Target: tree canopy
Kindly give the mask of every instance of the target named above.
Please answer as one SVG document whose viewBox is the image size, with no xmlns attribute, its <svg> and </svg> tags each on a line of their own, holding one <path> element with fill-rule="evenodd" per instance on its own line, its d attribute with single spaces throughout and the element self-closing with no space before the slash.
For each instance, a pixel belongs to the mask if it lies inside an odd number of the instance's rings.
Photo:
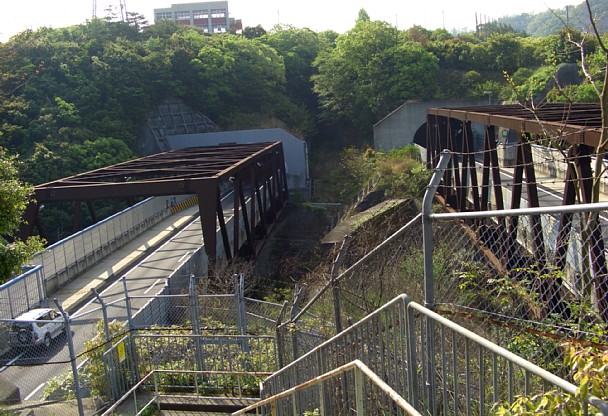
<svg viewBox="0 0 608 416">
<path fill-rule="evenodd" d="M 168 99 L 176 97 L 213 120 L 220 130 L 281 126 L 310 143 L 313 153 L 320 148 L 338 149 L 346 145 L 371 145 L 372 126 L 407 100 L 485 98 L 488 91 L 495 97 L 506 100 L 531 99 L 597 101 L 597 94 L 588 81 L 559 90 L 551 80 L 560 65 L 580 66 L 581 50 L 574 45 L 581 42 L 588 69 L 600 79 L 605 67 L 597 40 L 569 27 L 540 38 L 528 37 L 529 32 L 510 22 L 485 23 L 481 32 L 455 34 L 442 29 L 430 30 L 417 25 L 402 31 L 388 23 L 375 20 L 362 8 L 351 30 L 341 34 L 278 25 L 268 30 L 260 26 L 244 29 L 242 34 L 209 35 L 197 28 L 164 21 L 148 26 L 136 13 L 125 22 L 108 19 L 95 19 L 75 26 L 24 31 L 0 46 L 0 145 L 8 156 L 19 156 L 19 180 L 37 184 L 139 156 L 141 133 L 148 114 Z"/>
<path fill-rule="evenodd" d="M 5 149 L 0 148 L 0 284 L 8 280 L 14 275 L 20 274 L 21 267 L 29 261 L 35 253 L 41 250 L 43 246 L 43 241 L 36 237 L 31 237 L 25 241 L 9 241 L 5 237 L 10 238 L 20 225 L 22 214 L 26 208 L 33 190 L 31 186 L 22 183 L 19 179 L 15 158 L 8 155 Z"/>
</svg>

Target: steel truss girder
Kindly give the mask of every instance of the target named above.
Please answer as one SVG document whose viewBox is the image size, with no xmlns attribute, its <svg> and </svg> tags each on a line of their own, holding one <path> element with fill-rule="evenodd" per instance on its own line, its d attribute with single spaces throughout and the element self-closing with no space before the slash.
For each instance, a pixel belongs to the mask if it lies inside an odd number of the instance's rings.
<svg viewBox="0 0 608 416">
<path fill-rule="evenodd" d="M 38 216 L 41 205 L 49 202 L 72 201 L 75 207 L 74 224 L 80 223 L 80 202 L 85 202 L 92 211 L 92 201 L 102 199 L 131 199 L 139 197 L 197 194 L 202 230 L 206 252 L 211 260 L 217 257 L 217 228 L 219 224 L 226 259 L 230 259 L 237 255 L 242 243 L 247 244 L 249 255 L 256 256 L 258 247 L 252 230 L 258 226 L 265 236 L 269 231 L 269 226 L 288 200 L 288 192 L 282 143 L 278 142 L 243 144 L 191 148 L 166 152 L 114 165 L 36 186 L 33 197 L 35 201 L 29 204 L 24 214 L 24 220 L 18 236 L 22 239 L 33 234 L 35 225 L 42 234 L 43 228 Z M 235 191 L 233 211 L 235 226 L 232 247 L 228 236 L 221 199 L 220 184 L 232 183 Z M 247 221 L 245 225 L 247 242 L 241 242 L 238 230 L 241 216 Z M 247 209 L 245 189 L 249 191 L 251 202 Z M 256 223 L 256 213 L 260 213 L 261 221 Z M 93 210 L 90 215 L 95 218 Z"/>
<path fill-rule="evenodd" d="M 460 211 L 489 209 L 489 179 L 492 175 L 498 210 L 504 210 L 495 136 L 495 128 L 500 127 L 516 130 L 517 134 L 517 149 L 510 209 L 520 208 L 524 179 L 530 208 L 540 206 L 531 148 L 530 138 L 536 136 L 558 138 L 569 143 L 567 175 L 563 191 L 562 205 L 570 205 L 576 203 L 578 191 L 582 203 L 590 203 L 593 183 L 591 160 L 593 148 L 598 146 L 601 129 L 601 112 L 599 106 L 594 104 L 572 105 L 551 104 L 542 107 L 533 112 L 520 106 L 498 106 L 440 109 L 429 109 L 427 113 L 427 163 L 431 168 L 437 165 L 442 149 L 449 149 L 453 154 L 452 161 L 444 174 L 443 180 L 438 192 L 451 207 Z M 539 275 L 551 275 L 542 281 L 539 290 L 548 313 L 567 313 L 568 308 L 561 297 L 562 283 L 561 277 L 547 269 L 546 248 L 540 217 L 535 215 L 531 219 L 532 241 L 534 259 Z M 590 258 L 593 270 L 595 296 L 598 308 L 604 320 L 608 323 L 608 268 L 600 224 L 597 220 L 593 229 L 589 231 Z M 501 252 L 493 254 L 506 260 L 513 258 L 517 231 L 518 217 L 512 217 L 506 222 L 500 219 L 497 229 Z M 572 229 L 572 214 L 563 214 L 560 219 L 553 268 L 563 269 Z M 483 123 L 485 134 L 484 141 L 481 190 L 477 185 L 474 164 L 471 122 Z M 470 192 L 472 196 L 472 203 L 465 198 Z"/>
</svg>

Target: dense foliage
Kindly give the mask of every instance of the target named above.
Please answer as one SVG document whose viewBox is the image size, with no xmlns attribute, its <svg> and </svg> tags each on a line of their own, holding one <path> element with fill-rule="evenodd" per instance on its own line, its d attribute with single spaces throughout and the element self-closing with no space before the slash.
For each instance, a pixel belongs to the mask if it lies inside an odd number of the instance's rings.
<svg viewBox="0 0 608 416">
<path fill-rule="evenodd" d="M 406 100 L 483 98 L 488 97 L 515 100 L 592 101 L 598 95 L 586 85 L 555 83 L 553 78 L 560 65 L 580 66 L 581 52 L 573 42 L 583 43 L 589 69 L 601 76 L 604 61 L 593 40 L 582 33 L 564 29 L 541 38 L 533 38 L 505 23 L 485 24 L 483 31 L 456 35 L 441 29 L 431 31 L 417 25 L 402 31 L 387 23 L 371 19 L 362 9 L 352 29 L 342 34 L 329 31 L 320 33 L 288 26 L 246 28 L 242 34 L 207 35 L 197 28 L 165 22 L 146 26 L 141 18 L 124 22 L 108 17 L 65 28 L 43 28 L 18 34 L 0 46 L 0 146 L 20 158 L 20 180 L 35 185 L 139 156 L 141 133 L 148 114 L 168 99 L 177 98 L 212 119 L 221 130 L 273 127 L 283 127 L 309 142 L 313 161 L 322 161 L 321 152 L 332 154 L 348 146 L 363 147 L 372 144 L 372 127 Z M 45 211 L 62 223 L 70 221 L 60 212 Z M 329 172 L 323 165 L 313 172 Z M 61 238 L 64 231 L 51 232 Z"/>
<path fill-rule="evenodd" d="M 1 236 L 11 236 L 18 228 L 21 220 L 21 216 L 26 207 L 32 192 L 32 187 L 21 183 L 17 175 L 16 163 L 13 157 L 8 156 L 4 149 L 0 148 L 0 285 L 8 280 L 13 276 L 20 274 L 22 265 L 26 264 L 36 252 L 42 249 L 42 241 L 36 237 L 31 237 L 25 241 L 16 240 L 10 241 Z"/>
<path fill-rule="evenodd" d="M 196 28 L 177 25 L 167 21 L 142 27 L 140 20 L 125 22 L 98 18 L 72 27 L 22 32 L 0 46 L 0 86 L 2 97 L 0 108 L 0 144 L 23 160 L 22 178 L 34 184 L 132 158 L 138 154 L 138 137 L 148 113 L 168 98 L 179 98 L 209 117 L 223 130 L 281 125 L 313 144 L 334 147 L 371 143 L 371 127 L 406 100 L 484 98 L 489 91 L 493 97 L 514 98 L 510 87 L 503 75 L 506 71 L 522 90 L 538 68 L 551 72 L 557 65 L 581 60 L 566 31 L 534 39 L 500 24 L 485 27 L 483 34 L 453 35 L 442 29 L 431 31 L 418 25 L 401 31 L 387 23 L 373 20 L 363 9 L 352 29 L 343 34 L 328 31 L 320 33 L 288 26 L 277 26 L 268 31 L 261 27 L 248 28 L 241 34 L 207 35 Z M 587 42 L 587 53 L 594 53 L 593 43 Z"/>
</svg>

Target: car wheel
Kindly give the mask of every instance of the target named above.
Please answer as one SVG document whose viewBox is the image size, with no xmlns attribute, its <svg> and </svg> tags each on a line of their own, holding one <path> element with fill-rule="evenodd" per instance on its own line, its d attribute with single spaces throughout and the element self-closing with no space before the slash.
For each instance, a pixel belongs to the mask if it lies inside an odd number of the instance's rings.
<svg viewBox="0 0 608 416">
<path fill-rule="evenodd" d="M 44 344 L 45 348 L 49 349 L 51 342 L 51 338 L 49 334 L 46 334 L 44 338 Z"/>
<path fill-rule="evenodd" d="M 18 335 L 18 339 L 20 343 L 25 344 L 29 342 L 31 338 L 28 332 L 24 329 L 23 329 L 19 331 Z"/>
</svg>

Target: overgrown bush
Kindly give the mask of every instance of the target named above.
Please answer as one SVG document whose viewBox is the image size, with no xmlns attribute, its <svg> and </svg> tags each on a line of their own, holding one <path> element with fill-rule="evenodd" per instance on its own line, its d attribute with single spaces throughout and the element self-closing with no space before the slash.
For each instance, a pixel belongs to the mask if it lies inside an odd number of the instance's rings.
<svg viewBox="0 0 608 416">
<path fill-rule="evenodd" d="M 570 369 L 570 374 L 574 382 L 579 385 L 575 396 L 562 392 L 553 390 L 545 393 L 533 396 L 520 396 L 511 404 L 500 403 L 495 406 L 495 414 L 501 416 L 554 415 L 578 415 L 585 414 L 583 407 L 591 395 L 603 399 L 608 398 L 608 352 L 594 347 L 583 347 L 574 343 L 569 343 L 561 346 L 566 352 L 564 356 L 564 365 Z M 591 407 L 591 411 L 596 410 Z"/>
<path fill-rule="evenodd" d="M 431 173 L 421 161 L 419 150 L 414 144 L 384 152 L 382 151 L 377 152 L 369 148 L 363 151 L 353 148 L 348 148 L 338 155 L 331 155 L 331 158 L 325 161 L 320 161 L 329 172 L 327 181 L 321 185 L 315 187 L 315 199 L 331 202 L 351 203 L 361 192 L 373 177 L 379 177 L 376 189 L 383 189 L 388 198 L 414 198 L 421 197 L 429 181 Z"/>
</svg>

